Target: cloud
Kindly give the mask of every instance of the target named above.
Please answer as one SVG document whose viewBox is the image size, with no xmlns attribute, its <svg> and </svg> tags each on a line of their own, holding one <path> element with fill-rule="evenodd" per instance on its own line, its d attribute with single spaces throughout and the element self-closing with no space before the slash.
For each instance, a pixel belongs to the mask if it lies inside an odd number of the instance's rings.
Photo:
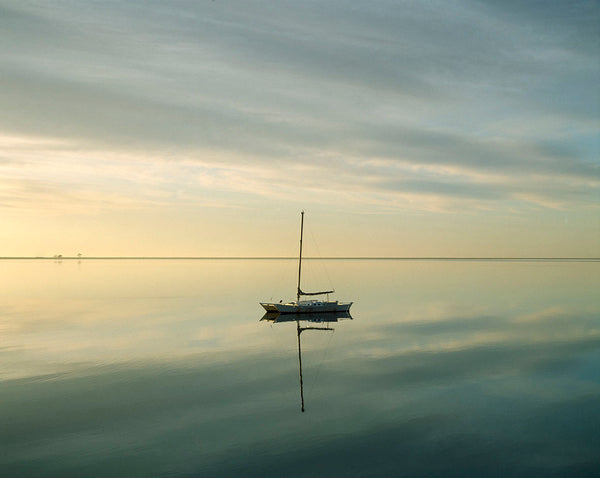
<svg viewBox="0 0 600 478">
<path fill-rule="evenodd" d="M 10 136 L 65 142 L 81 150 L 82 161 L 92 160 L 85 150 L 107 153 L 97 163 L 106 167 L 116 157 L 149 157 L 200 181 L 193 187 L 282 199 L 318 194 L 329 203 L 353 200 L 364 203 L 458 210 L 479 200 L 496 209 L 538 207 L 568 209 L 596 207 L 600 175 L 597 141 L 600 67 L 596 23 L 598 8 L 594 2 L 537 4 L 482 2 L 391 2 L 382 0 L 363 5 L 342 2 L 185 2 L 169 5 L 159 2 L 84 4 L 68 1 L 52 6 L 3 2 L 0 51 L 1 125 Z M 60 165 L 63 154 L 53 147 L 46 158 L 38 157 L 27 167 L 50 161 Z M 170 195 L 183 174 L 173 173 L 159 194 Z M 3 164 L 18 162 L 25 153 L 15 151 L 1 159 Z M 111 168 L 118 183 L 132 167 Z M 288 177 L 303 170 L 311 173 L 284 187 Z M 14 172 L 15 180 L 33 180 Z M 328 174 L 343 180 L 331 183 Z M 81 184 L 90 178 L 82 171 Z"/>
</svg>

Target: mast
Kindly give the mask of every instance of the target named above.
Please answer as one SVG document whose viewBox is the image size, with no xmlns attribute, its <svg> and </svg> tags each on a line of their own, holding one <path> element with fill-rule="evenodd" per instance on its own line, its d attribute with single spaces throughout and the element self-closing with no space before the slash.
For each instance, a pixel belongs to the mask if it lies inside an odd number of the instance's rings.
<svg viewBox="0 0 600 478">
<path fill-rule="evenodd" d="M 300 240 L 299 259 L 298 274 L 297 295 L 297 303 L 299 302 L 301 293 L 300 285 L 301 277 L 301 272 L 302 250 L 303 228 L 303 223 L 304 211 L 302 211 L 301 214 L 301 229 Z"/>
<path fill-rule="evenodd" d="M 301 283 L 301 271 L 302 253 L 303 231 L 303 225 L 304 211 L 301 211 L 301 228 L 300 241 L 299 258 L 298 273 L 297 296 L 297 304 L 298 304 L 302 295 L 309 296 L 323 295 L 335 292 L 334 290 L 323 291 L 317 292 L 303 292 L 300 287 Z"/>
</svg>

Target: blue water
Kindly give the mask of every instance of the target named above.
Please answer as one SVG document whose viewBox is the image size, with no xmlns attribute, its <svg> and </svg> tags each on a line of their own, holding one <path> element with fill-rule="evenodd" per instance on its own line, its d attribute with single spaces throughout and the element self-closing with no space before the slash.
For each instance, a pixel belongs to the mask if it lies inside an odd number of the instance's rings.
<svg viewBox="0 0 600 478">
<path fill-rule="evenodd" d="M 259 301 L 294 297 L 296 266 L 294 260 L 8 260 L 0 262 L 0 476 L 462 476 L 599 476 L 600 451 L 600 263 L 568 261 L 425 261 L 359 260 L 306 261 L 306 288 L 334 285 L 340 300 L 353 300 L 352 319 L 334 324 L 335 331 L 306 331 L 301 334 L 305 411 L 301 413 L 296 323 L 263 323 Z"/>
</svg>

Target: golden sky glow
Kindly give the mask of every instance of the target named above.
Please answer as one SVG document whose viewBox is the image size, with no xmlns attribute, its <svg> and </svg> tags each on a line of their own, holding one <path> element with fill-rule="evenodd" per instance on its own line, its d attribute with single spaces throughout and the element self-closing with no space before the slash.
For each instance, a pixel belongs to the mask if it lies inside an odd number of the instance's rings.
<svg viewBox="0 0 600 478">
<path fill-rule="evenodd" d="M 537 8 L 499 2 L 296 2 L 261 3 L 252 1 L 87 3 L 69 1 L 53 4 L 0 1 L 0 256 L 104 255 L 207 256 L 296 255 L 299 211 L 304 209 L 323 256 L 600 256 L 600 94 L 599 7 L 594 3 L 547 2 L 542 16 Z"/>
</svg>

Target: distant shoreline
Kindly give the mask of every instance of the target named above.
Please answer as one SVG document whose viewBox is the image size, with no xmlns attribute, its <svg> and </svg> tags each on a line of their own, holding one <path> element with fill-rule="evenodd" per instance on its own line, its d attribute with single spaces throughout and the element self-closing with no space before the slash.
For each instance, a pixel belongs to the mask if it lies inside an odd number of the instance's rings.
<svg viewBox="0 0 600 478">
<path fill-rule="evenodd" d="M 360 256 L 358 257 L 304 257 L 305 260 L 377 260 L 402 261 L 492 261 L 551 262 L 549 261 L 573 262 L 577 261 L 584 262 L 599 262 L 600 258 L 594 257 L 590 258 L 582 257 L 368 257 Z M 217 256 L 213 257 L 207 256 L 175 256 L 171 257 L 163 256 L 95 256 L 83 257 L 72 256 L 52 257 L 42 256 L 38 257 L 20 256 L 14 256 L 12 257 L 0 257 L 0 260 L 50 260 L 54 261 L 113 260 L 295 260 L 298 258 L 293 256 L 271 257 L 235 256 L 225 257 Z"/>
</svg>

